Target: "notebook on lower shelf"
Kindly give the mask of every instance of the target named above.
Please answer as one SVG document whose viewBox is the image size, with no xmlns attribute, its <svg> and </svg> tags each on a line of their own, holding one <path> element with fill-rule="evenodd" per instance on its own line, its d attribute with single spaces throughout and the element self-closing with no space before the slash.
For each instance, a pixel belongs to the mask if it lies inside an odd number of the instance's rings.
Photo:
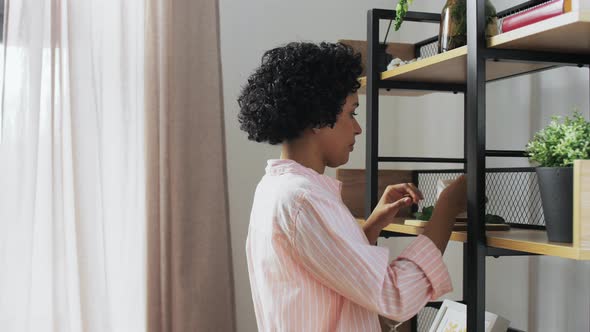
<svg viewBox="0 0 590 332">
<path fill-rule="evenodd" d="M 467 305 L 446 299 L 445 299 L 437 313 L 435 318 L 428 332 L 466 331 L 467 325 Z M 485 311 L 484 320 L 484 332 L 504 332 L 509 329 L 510 321 L 501 316 L 491 312 Z"/>
<path fill-rule="evenodd" d="M 510 230 L 510 226 L 507 224 L 486 224 L 486 230 L 491 231 L 506 231 Z M 427 225 L 428 221 L 411 219 L 407 219 L 404 223 L 406 225 L 419 227 L 423 227 Z M 454 224 L 453 231 L 466 231 L 468 223 L 466 222 L 459 221 Z"/>
</svg>

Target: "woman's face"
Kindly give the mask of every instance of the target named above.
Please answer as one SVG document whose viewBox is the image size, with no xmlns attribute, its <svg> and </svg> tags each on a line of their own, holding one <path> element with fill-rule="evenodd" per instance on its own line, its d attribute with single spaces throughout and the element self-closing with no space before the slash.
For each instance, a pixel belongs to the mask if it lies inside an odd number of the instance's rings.
<svg viewBox="0 0 590 332">
<path fill-rule="evenodd" d="M 350 153 L 353 149 L 355 142 L 355 136 L 361 134 L 362 130 L 359 124 L 355 118 L 356 114 L 356 109 L 359 105 L 358 100 L 358 94 L 354 93 L 347 97 L 341 113 L 338 115 L 337 120 L 333 128 L 328 127 L 323 127 L 318 130 L 320 150 L 322 154 L 326 165 L 334 168 L 342 165 L 348 162 Z"/>
</svg>

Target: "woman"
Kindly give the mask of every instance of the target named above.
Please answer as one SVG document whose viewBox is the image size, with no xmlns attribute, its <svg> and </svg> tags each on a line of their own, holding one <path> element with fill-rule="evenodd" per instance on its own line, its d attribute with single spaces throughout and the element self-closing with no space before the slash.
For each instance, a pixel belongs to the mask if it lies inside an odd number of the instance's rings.
<svg viewBox="0 0 590 332">
<path fill-rule="evenodd" d="M 257 186 L 252 209 L 246 246 L 249 274 L 259 331 L 380 331 L 378 314 L 397 321 L 404 321 L 412 317 L 428 302 L 452 290 L 449 275 L 441 258 L 447 245 L 456 215 L 466 208 L 466 187 L 464 177 L 460 177 L 441 194 L 430 222 L 422 234 L 391 263 L 387 248 L 374 246 L 381 230 L 389 224 L 400 208 L 417 203 L 424 197 L 412 183 L 389 186 L 362 228 L 341 201 L 340 191 L 341 183 L 323 174 L 326 167 L 337 167 L 347 163 L 356 138 L 362 131 L 355 118 L 358 105 L 358 77 L 362 72 L 360 56 L 342 44 L 291 43 L 265 52 L 261 65 L 249 79 L 238 100 L 240 106 L 239 121 L 251 140 L 283 145 L 280 159 L 267 161 L 266 173 Z"/>
</svg>

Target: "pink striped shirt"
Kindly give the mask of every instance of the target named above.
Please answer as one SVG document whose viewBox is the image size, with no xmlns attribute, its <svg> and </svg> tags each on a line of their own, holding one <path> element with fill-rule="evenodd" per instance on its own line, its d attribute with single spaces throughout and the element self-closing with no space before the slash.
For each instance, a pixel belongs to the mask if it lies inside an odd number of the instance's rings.
<svg viewBox="0 0 590 332">
<path fill-rule="evenodd" d="M 428 302 L 452 290 L 451 282 L 440 252 L 426 236 L 420 236 L 393 262 L 389 263 L 389 252 L 387 248 L 370 245 L 363 231 L 342 201 L 340 193 L 341 186 L 340 182 L 290 160 L 270 160 L 266 169 L 266 174 L 259 183 L 255 193 L 246 246 L 249 275 L 258 327 L 260 331 L 380 331 L 378 313 L 396 321 L 404 321 L 412 317 Z"/>
</svg>

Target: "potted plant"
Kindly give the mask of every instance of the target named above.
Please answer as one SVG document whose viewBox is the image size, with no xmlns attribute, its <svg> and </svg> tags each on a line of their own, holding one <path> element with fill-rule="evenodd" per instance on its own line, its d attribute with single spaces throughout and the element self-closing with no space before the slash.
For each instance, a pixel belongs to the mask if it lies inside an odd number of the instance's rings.
<svg viewBox="0 0 590 332">
<path fill-rule="evenodd" d="M 536 133 L 531 141 L 527 144 L 526 149 L 530 160 L 539 164 L 536 170 L 544 215 L 549 241 L 572 243 L 573 207 L 573 161 L 577 159 L 590 159 L 590 122 L 586 121 L 577 110 L 572 117 L 565 117 L 562 122 L 560 116 L 554 116 L 548 126 Z"/>
<path fill-rule="evenodd" d="M 466 0 L 447 0 L 442 10 L 439 32 L 438 47 L 438 52 L 440 53 L 448 51 L 452 49 L 466 45 L 467 41 L 467 27 Z M 498 33 L 498 27 L 496 10 L 490 0 L 486 0 L 485 4 L 486 22 L 486 37 L 490 37 Z M 396 16 L 394 19 L 394 29 L 397 31 L 400 27 L 408 10 L 408 7 L 414 0 L 399 0 L 396 6 Z"/>
</svg>

